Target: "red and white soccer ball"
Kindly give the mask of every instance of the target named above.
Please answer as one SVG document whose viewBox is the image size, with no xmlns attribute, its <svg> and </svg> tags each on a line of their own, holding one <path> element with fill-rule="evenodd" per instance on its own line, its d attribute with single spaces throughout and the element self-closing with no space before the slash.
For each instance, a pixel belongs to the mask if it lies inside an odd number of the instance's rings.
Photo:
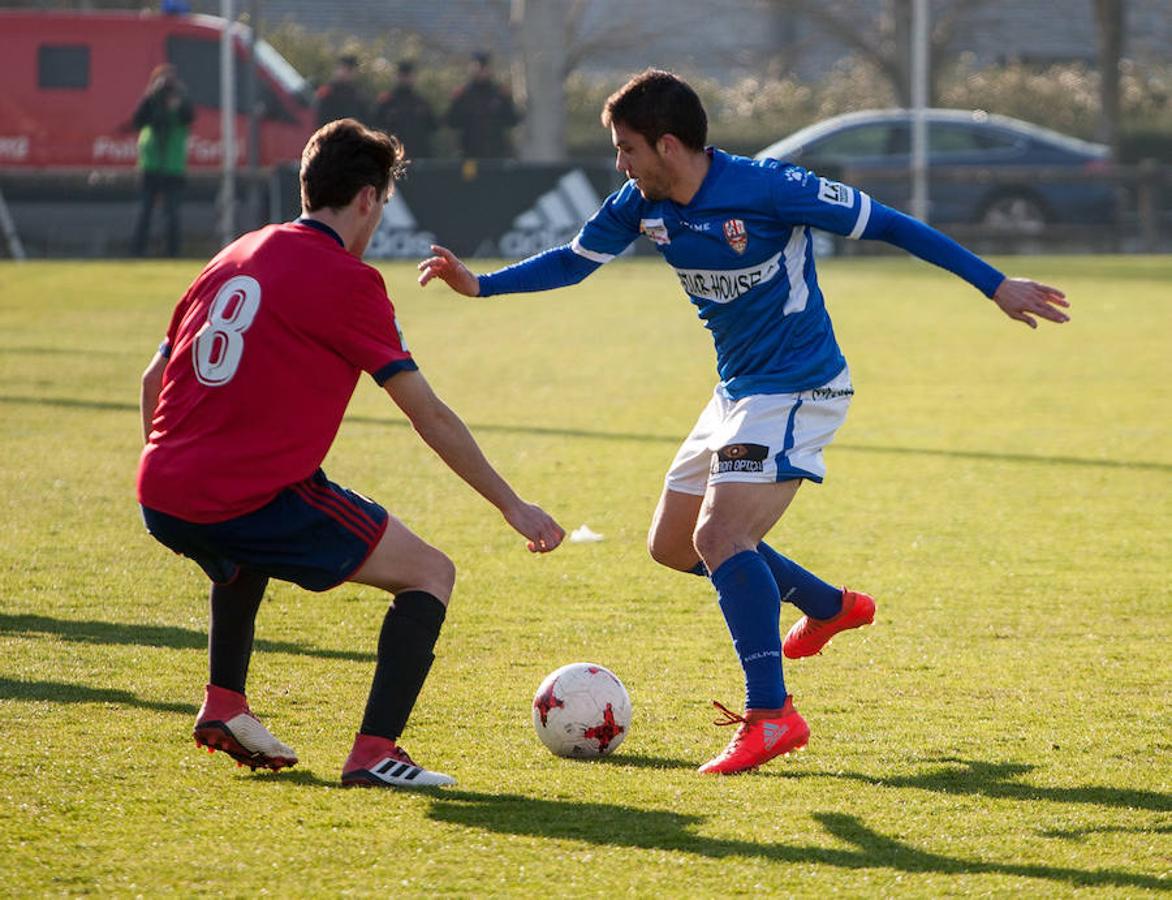
<svg viewBox="0 0 1172 900">
<path fill-rule="evenodd" d="M 629 731 L 632 712 L 630 697 L 620 680 L 605 667 L 590 663 L 574 663 L 562 667 L 549 674 L 540 685 L 533 700 L 532 719 L 537 735 L 551 752 L 562 757 L 588 758 L 611 754 L 622 743 Z"/>
</svg>

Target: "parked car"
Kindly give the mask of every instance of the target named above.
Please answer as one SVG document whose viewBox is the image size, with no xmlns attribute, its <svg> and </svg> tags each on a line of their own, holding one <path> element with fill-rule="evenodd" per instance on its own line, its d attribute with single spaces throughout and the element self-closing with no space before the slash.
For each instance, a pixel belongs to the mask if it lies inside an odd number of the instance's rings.
<svg viewBox="0 0 1172 900">
<path fill-rule="evenodd" d="M 933 224 L 974 223 L 1003 231 L 1027 234 L 1039 233 L 1049 224 L 1106 225 L 1115 219 L 1115 188 L 1106 175 L 1110 172 L 1109 148 L 1010 117 L 975 111 L 932 109 L 927 110 L 930 220 Z M 911 184 L 910 176 L 911 110 L 895 109 L 856 112 L 830 118 L 798 131 L 758 152 L 757 158 L 772 158 L 802 165 L 824 176 L 848 181 L 883 203 L 904 210 L 910 210 Z"/>
</svg>

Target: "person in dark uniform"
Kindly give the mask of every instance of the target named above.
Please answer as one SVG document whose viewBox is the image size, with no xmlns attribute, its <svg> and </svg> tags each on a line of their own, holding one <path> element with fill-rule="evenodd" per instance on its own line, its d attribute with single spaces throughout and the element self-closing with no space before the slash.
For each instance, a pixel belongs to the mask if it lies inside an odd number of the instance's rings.
<svg viewBox="0 0 1172 900">
<path fill-rule="evenodd" d="M 373 116 L 372 125 L 396 136 L 413 159 L 433 156 L 433 136 L 438 124 L 436 115 L 431 105 L 415 88 L 415 65 L 411 60 L 399 61 L 397 68 L 398 78 L 393 88 L 379 95 Z"/>
<path fill-rule="evenodd" d="M 357 82 L 359 59 L 353 55 L 343 55 L 338 58 L 334 74 L 327 83 L 318 88 L 316 95 L 319 127 L 337 119 L 352 118 L 366 123 L 370 112 L 368 103 Z"/>
<path fill-rule="evenodd" d="M 445 123 L 458 132 L 462 154 L 467 158 L 502 158 L 513 156 L 509 130 L 521 120 L 509 93 L 492 79 L 491 59 L 488 53 L 476 53 L 473 58 L 471 78 L 456 91 L 445 118 Z"/>
</svg>

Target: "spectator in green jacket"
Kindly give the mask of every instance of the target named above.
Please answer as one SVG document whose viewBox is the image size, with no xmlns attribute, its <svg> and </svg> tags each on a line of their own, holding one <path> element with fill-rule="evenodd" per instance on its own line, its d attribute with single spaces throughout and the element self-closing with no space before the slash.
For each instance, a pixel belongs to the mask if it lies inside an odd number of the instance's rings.
<svg viewBox="0 0 1172 900">
<path fill-rule="evenodd" d="M 139 131 L 138 149 L 139 153 L 138 164 L 142 174 L 141 201 L 131 243 L 132 255 L 145 256 L 154 206 L 161 198 L 166 225 L 166 255 L 172 257 L 179 256 L 181 231 L 180 210 L 185 179 L 189 127 L 194 117 L 193 106 L 185 86 L 180 80 L 174 66 L 166 64 L 156 67 L 152 72 L 145 92 L 134 113 L 132 123 Z"/>
</svg>

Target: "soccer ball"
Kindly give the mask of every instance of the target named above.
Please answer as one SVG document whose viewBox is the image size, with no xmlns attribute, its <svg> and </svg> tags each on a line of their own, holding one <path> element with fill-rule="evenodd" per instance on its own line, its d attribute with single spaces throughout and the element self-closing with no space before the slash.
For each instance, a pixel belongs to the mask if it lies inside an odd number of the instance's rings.
<svg viewBox="0 0 1172 900">
<path fill-rule="evenodd" d="M 536 734 L 551 752 L 562 757 L 588 758 L 611 754 L 621 744 L 629 731 L 632 711 L 629 695 L 620 680 L 606 668 L 593 663 L 574 663 L 562 667 L 549 674 L 540 685 L 533 700 L 532 719 Z"/>
</svg>

